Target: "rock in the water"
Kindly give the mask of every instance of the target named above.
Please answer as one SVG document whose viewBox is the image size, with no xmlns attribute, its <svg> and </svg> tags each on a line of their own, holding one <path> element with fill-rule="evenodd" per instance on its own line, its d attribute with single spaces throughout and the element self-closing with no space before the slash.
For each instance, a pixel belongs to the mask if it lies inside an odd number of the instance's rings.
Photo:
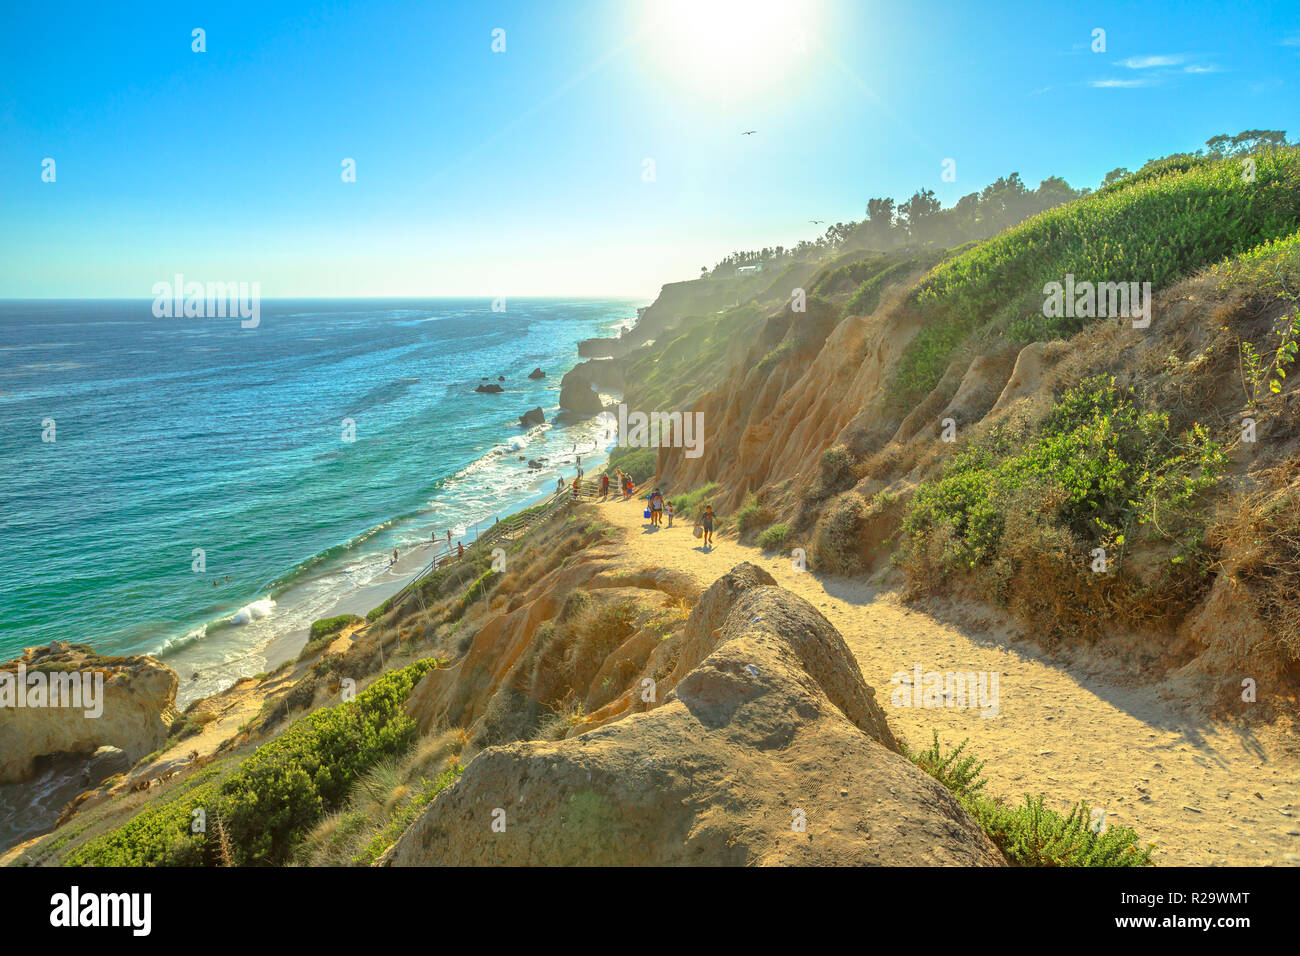
<svg viewBox="0 0 1300 956">
<path fill-rule="evenodd" d="M 567 411 L 584 415 L 594 415 L 603 411 L 603 404 L 597 392 L 588 379 L 571 371 L 562 378 L 559 405 Z"/>
<path fill-rule="evenodd" d="M 543 464 L 539 461 L 535 460 L 529 460 L 528 465 L 529 468 L 535 470 L 539 470 L 543 468 Z"/>
<path fill-rule="evenodd" d="M 521 425 L 526 426 L 530 426 L 542 424 L 546 421 L 542 407 L 537 407 L 521 415 L 519 420 Z"/>
<path fill-rule="evenodd" d="M 546 373 L 539 367 L 536 367 L 528 376 L 529 379 L 541 379 L 546 377 Z"/>
<path fill-rule="evenodd" d="M 858 664 L 835 628 L 810 603 L 778 587 L 766 571 L 746 562 L 710 586 L 689 616 L 672 671 L 658 677 L 659 698 L 603 726 L 557 742 L 530 741 L 485 748 L 468 763 L 460 779 L 428 806 L 383 859 L 387 865 L 741 865 L 1005 865 L 1002 855 L 947 789 L 902 756 L 872 689 L 865 684 Z M 453 699 L 452 674 L 444 672 L 417 685 L 408 707 L 417 721 L 432 717 Z M 504 811 L 504 831 L 492 826 Z"/>
<path fill-rule="evenodd" d="M 501 393 L 505 390 L 501 386 L 494 383 L 485 385 L 480 384 L 480 385 L 476 387 L 475 391 L 479 393 Z"/>
</svg>

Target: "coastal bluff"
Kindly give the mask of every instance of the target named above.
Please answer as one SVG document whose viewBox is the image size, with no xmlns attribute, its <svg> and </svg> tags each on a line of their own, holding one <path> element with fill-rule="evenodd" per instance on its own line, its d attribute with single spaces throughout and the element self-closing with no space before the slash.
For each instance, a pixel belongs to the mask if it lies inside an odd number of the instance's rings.
<svg viewBox="0 0 1300 956">
<path fill-rule="evenodd" d="M 55 642 L 45 647 L 27 648 L 21 656 L 0 665 L 0 742 L 0 784 L 29 780 L 37 771 L 38 758 L 55 755 L 84 754 L 88 757 L 103 745 L 120 749 L 132 763 L 161 746 L 176 715 L 175 699 L 179 680 L 175 672 L 152 656 L 104 657 L 85 645 Z M 45 703 L 30 707 L 33 683 L 51 687 L 77 675 L 101 688 L 91 698 L 79 697 L 77 706 L 50 706 L 52 695 L 41 695 Z M 27 706 L 17 706 L 16 694 L 27 694 Z"/>
<path fill-rule="evenodd" d="M 713 583 L 690 614 L 674 673 L 662 682 L 658 703 L 574 737 L 554 742 L 519 742 L 484 749 L 468 763 L 460 780 L 431 803 L 381 861 L 393 865 L 1004 865 L 1001 853 L 946 789 L 904 757 L 847 644 L 831 624 L 805 600 L 777 586 L 767 571 L 745 562 Z"/>
</svg>

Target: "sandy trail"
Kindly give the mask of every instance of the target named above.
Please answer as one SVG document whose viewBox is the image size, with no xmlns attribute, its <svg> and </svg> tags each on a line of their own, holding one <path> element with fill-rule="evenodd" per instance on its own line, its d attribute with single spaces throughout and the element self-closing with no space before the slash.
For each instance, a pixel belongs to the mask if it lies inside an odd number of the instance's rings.
<svg viewBox="0 0 1300 956">
<path fill-rule="evenodd" d="M 597 504 L 603 518 L 624 531 L 623 546 L 633 563 L 684 570 L 705 586 L 745 559 L 765 568 L 779 583 L 815 605 L 842 633 L 896 732 L 914 747 L 928 745 L 934 728 L 947 746 L 969 738 L 969 748 L 986 761 L 987 793 L 1019 799 L 1023 793 L 1043 793 L 1062 810 L 1080 799 L 1105 812 L 1108 825 L 1128 825 L 1159 847 L 1154 860 L 1163 865 L 1300 865 L 1300 748 L 1280 727 L 1240 728 L 1192 717 L 1161 701 L 1150 688 L 1120 686 L 1046 660 L 1038 648 L 995 630 L 956 626 L 901 604 L 894 595 L 861 582 L 795 571 L 791 560 L 719 537 L 711 551 L 703 551 L 688 522 L 652 530 L 638 501 Z M 984 719 L 977 708 L 892 706 L 890 676 L 919 666 L 925 671 L 981 671 L 999 674 L 998 716 Z"/>
</svg>

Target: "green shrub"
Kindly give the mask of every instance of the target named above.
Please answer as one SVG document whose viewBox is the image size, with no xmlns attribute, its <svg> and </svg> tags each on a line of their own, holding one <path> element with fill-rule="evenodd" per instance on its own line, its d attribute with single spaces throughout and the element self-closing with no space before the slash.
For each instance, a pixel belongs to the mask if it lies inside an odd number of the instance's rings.
<svg viewBox="0 0 1300 956">
<path fill-rule="evenodd" d="M 315 655 L 331 644 L 345 627 L 359 623 L 365 623 L 365 619 L 353 614 L 345 614 L 333 618 L 317 620 L 311 626 L 308 642 L 303 648 L 298 657 L 299 662 Z"/>
<path fill-rule="evenodd" d="M 857 492 L 849 491 L 836 496 L 822 509 L 814 530 L 813 549 L 814 564 L 818 570 L 841 575 L 857 574 L 863 570 L 862 553 L 862 525 L 867 503 Z"/>
<path fill-rule="evenodd" d="M 338 634 L 347 626 L 354 624 L 364 623 L 362 618 L 354 614 L 344 614 L 332 618 L 316 620 L 311 625 L 309 636 L 310 642 L 326 636 Z"/>
<path fill-rule="evenodd" d="M 475 602 L 483 598 L 492 587 L 502 577 L 499 573 L 489 568 L 476 578 L 472 584 L 468 587 L 457 602 L 449 618 L 450 621 L 455 621 L 464 615 Z"/>
<path fill-rule="evenodd" d="M 826 498 L 852 487 L 858 479 L 853 469 L 854 461 L 846 446 L 837 444 L 825 449 L 819 459 L 819 472 L 809 491 L 809 497 L 814 501 Z"/>
<path fill-rule="evenodd" d="M 1103 830 L 1094 826 L 1090 809 L 1086 803 L 1076 803 L 1067 816 L 1046 807 L 1044 797 L 1025 796 L 1025 805 L 1016 807 L 1007 806 L 1001 799 L 985 797 L 982 792 L 987 782 L 982 775 L 983 762 L 973 755 L 965 754 L 966 741 L 944 755 L 936 730 L 931 747 L 919 753 L 904 750 L 906 756 L 946 787 L 981 826 L 1011 864 L 1021 866 L 1070 867 L 1131 867 L 1150 866 L 1153 845 L 1139 850 L 1137 833 L 1128 827 L 1113 827 Z"/>
<path fill-rule="evenodd" d="M 415 725 L 403 708 L 411 689 L 436 662 L 429 658 L 381 676 L 354 700 L 310 713 L 269 743 L 262 745 L 219 781 L 206 773 L 198 786 L 191 785 L 166 802 L 150 804 L 124 824 L 90 841 L 67 859 L 70 865 L 99 866 L 198 865 L 214 862 L 216 849 L 210 837 L 215 833 L 214 822 L 219 819 L 231 844 L 232 861 L 239 865 L 284 863 L 295 845 L 325 813 L 340 805 L 354 779 L 381 759 L 402 752 L 414 738 Z M 207 820 L 207 833 L 191 832 L 192 810 L 202 808 Z"/>
<path fill-rule="evenodd" d="M 422 778 L 414 789 L 413 795 L 399 806 L 385 825 L 372 835 L 351 859 L 352 865 L 373 866 L 397 841 L 420 813 L 426 807 L 445 789 L 456 782 L 464 769 L 457 763 L 430 780 Z"/>
<path fill-rule="evenodd" d="M 673 502 L 675 513 L 683 518 L 690 519 L 698 519 L 703 513 L 705 505 L 709 503 L 709 499 L 717 492 L 719 485 L 715 482 L 709 482 L 686 494 L 678 496 L 673 496 L 669 499 Z"/>
<path fill-rule="evenodd" d="M 783 522 L 769 526 L 759 535 L 758 543 L 765 550 L 780 550 L 789 532 L 789 525 Z"/>
<path fill-rule="evenodd" d="M 1024 806 L 1012 807 L 995 800 L 975 800 L 971 809 L 976 819 L 1011 863 L 1020 866 L 1049 867 L 1139 867 L 1151 865 L 1152 845 L 1139 850 L 1137 833 L 1129 827 L 1110 827 L 1101 832 L 1095 829 L 1088 804 L 1081 802 L 1074 805 L 1066 816 L 1045 806 L 1043 797 L 1033 798 L 1026 794 Z"/>
<path fill-rule="evenodd" d="M 751 495 L 745 504 L 735 513 L 734 518 L 737 529 L 742 536 L 754 532 L 772 523 L 774 516 L 770 509 L 757 503 Z"/>
<path fill-rule="evenodd" d="M 1226 455 L 1200 425 L 1181 436 L 1170 435 L 1168 413 L 1139 411 L 1131 393 L 1116 387 L 1113 376 L 1099 376 L 1067 392 L 1054 407 L 1036 436 L 1017 435 L 1011 428 L 995 429 L 987 438 L 956 454 L 939 476 L 922 484 L 914 497 L 904 522 L 907 549 L 913 553 L 924 552 L 930 536 L 940 530 L 951 544 L 941 561 L 952 571 L 990 562 L 998 552 L 1006 517 L 1023 488 L 1044 488 L 1060 492 L 1041 496 L 1041 504 L 1052 511 L 1055 523 L 1092 547 L 1120 553 L 1138 528 L 1151 528 L 1188 550 L 1197 548 L 1204 530 L 1203 518 L 1196 515 L 1192 499 L 1216 484 L 1226 465 Z"/>
</svg>

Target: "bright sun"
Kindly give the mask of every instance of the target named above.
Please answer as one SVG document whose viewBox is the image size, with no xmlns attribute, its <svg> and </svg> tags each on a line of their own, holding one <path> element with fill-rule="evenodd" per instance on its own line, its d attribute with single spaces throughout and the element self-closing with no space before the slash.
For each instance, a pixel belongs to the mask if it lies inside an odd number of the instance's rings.
<svg viewBox="0 0 1300 956">
<path fill-rule="evenodd" d="M 648 6 L 644 21 L 647 53 L 654 59 L 659 73 L 678 83 L 696 95 L 711 95 L 730 100 L 767 91 L 788 77 L 805 60 L 815 39 L 817 0 L 655 0 Z"/>
</svg>

